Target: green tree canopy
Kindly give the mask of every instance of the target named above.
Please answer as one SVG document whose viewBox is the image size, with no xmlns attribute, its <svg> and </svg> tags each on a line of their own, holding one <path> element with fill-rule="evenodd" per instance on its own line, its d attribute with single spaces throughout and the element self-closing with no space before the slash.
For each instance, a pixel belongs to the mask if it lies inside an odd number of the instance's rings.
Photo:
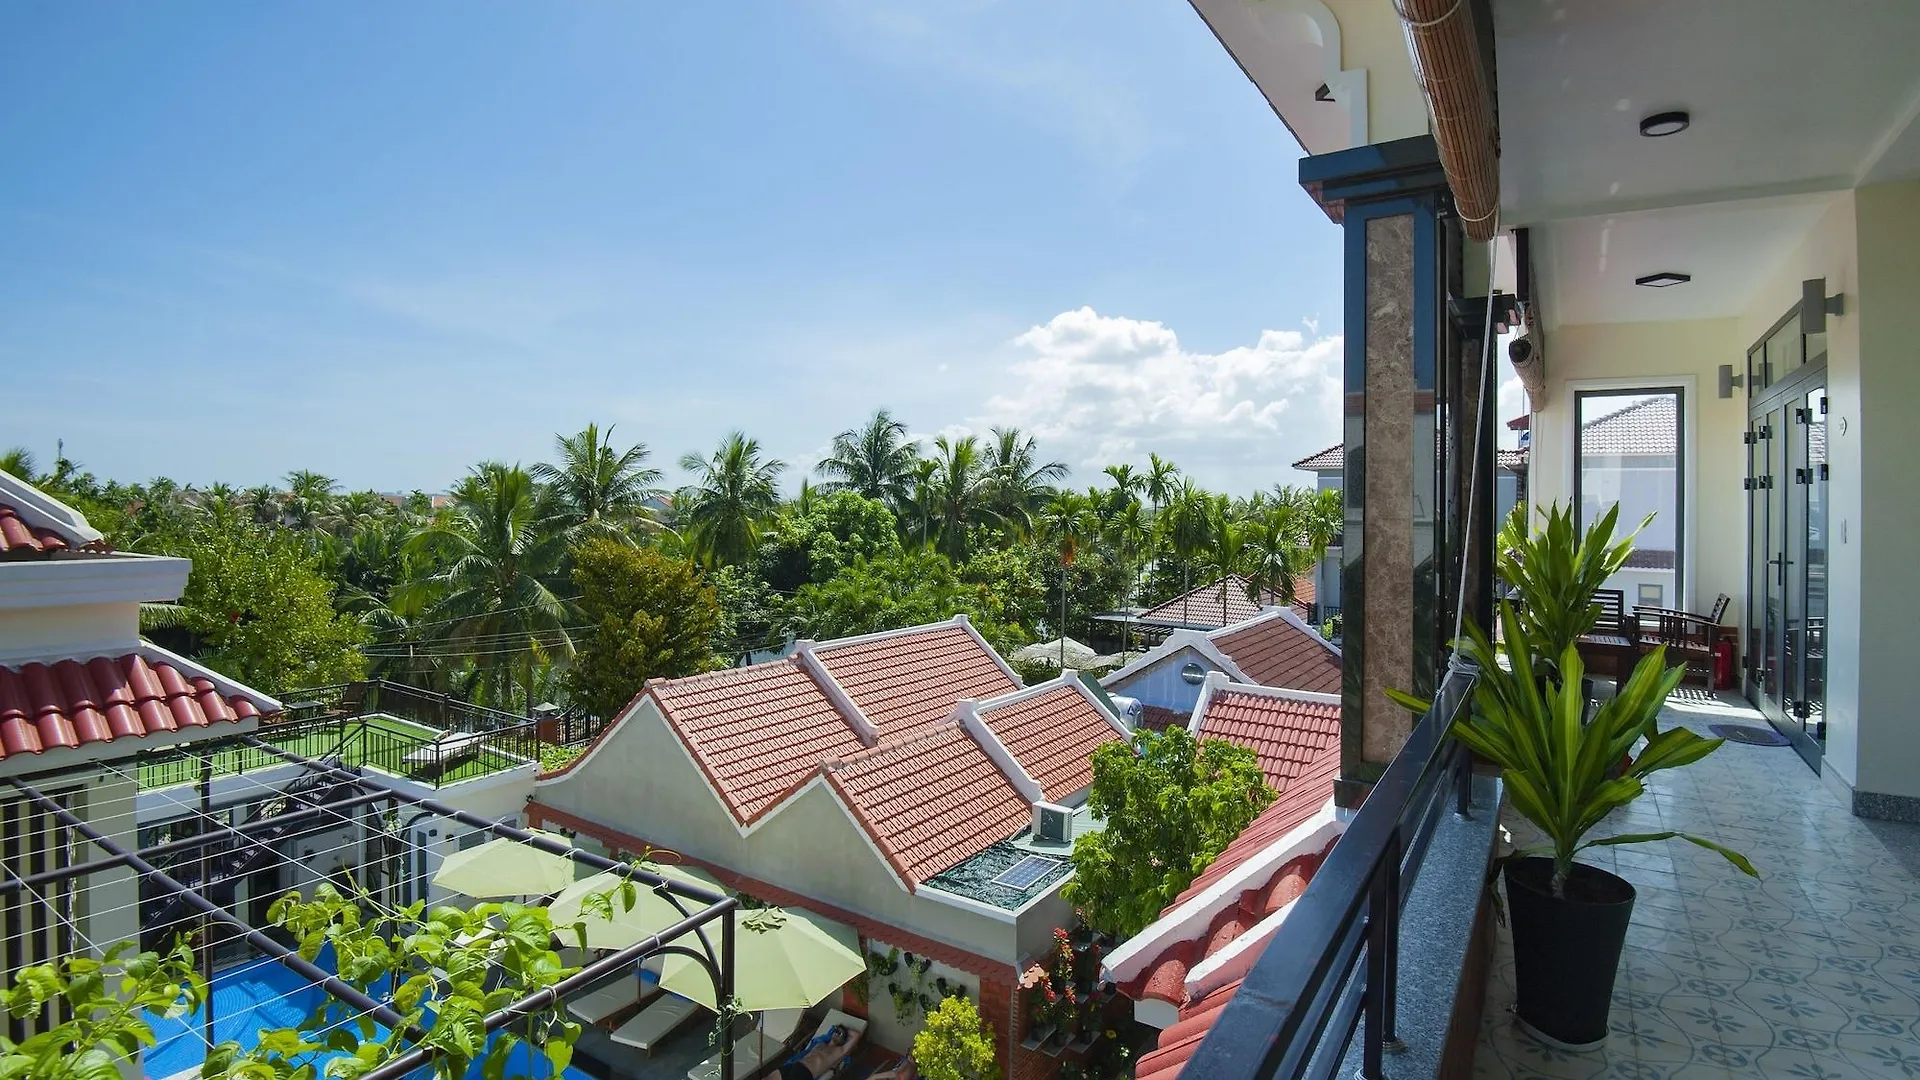
<svg viewBox="0 0 1920 1080">
<path fill-rule="evenodd" d="M 901 551 L 895 516 L 883 502 L 846 489 L 811 499 L 809 505 L 782 516 L 763 538 L 757 561 L 762 578 L 777 592 L 790 592 L 807 583 L 826 581 L 858 559 L 892 558 Z"/>
<path fill-rule="evenodd" d="M 192 559 L 193 567 L 174 624 L 197 640 L 199 660 L 250 686 L 274 692 L 359 678 L 366 664 L 360 648 L 368 638 L 359 621 L 335 611 L 331 586 L 302 542 L 287 532 L 262 532 L 240 522 L 232 527 L 203 526 L 165 552 Z"/>
<path fill-rule="evenodd" d="M 912 1058 L 919 1074 L 927 1080 L 999 1080 L 1000 1074 L 993 1037 L 970 999 L 956 995 L 945 998 L 935 1010 L 927 1014 L 925 1026 L 914 1036 Z"/>
<path fill-rule="evenodd" d="M 1275 797 L 1252 751 L 1221 740 L 1198 742 L 1183 728 L 1175 726 L 1162 733 L 1140 730 L 1129 743 L 1110 743 L 1095 751 L 1088 807 L 1106 822 L 1103 830 L 1078 838 L 1073 853 L 1075 875 L 1062 892 L 1094 929 L 1124 937 L 1134 935 L 1151 923 Z"/>
<path fill-rule="evenodd" d="M 804 585 L 793 598 L 792 613 L 799 633 L 820 640 L 947 620 L 958 613 L 966 613 L 984 637 L 999 649 L 1020 643 L 1019 631 L 1005 622 L 1005 612 L 994 605 L 991 589 L 962 579 L 946 556 L 930 551 L 915 551 L 872 560 L 859 560 L 824 583 Z"/>
<path fill-rule="evenodd" d="M 704 566 L 744 563 L 755 552 L 762 525 L 781 503 L 775 481 L 787 465 L 780 460 L 763 458 L 759 441 L 737 431 L 727 435 L 709 459 L 690 453 L 682 456 L 680 466 L 694 475 L 694 482 L 680 492 L 677 510 L 692 548 Z"/>
<path fill-rule="evenodd" d="M 596 716 L 613 717 L 651 677 L 679 677 L 708 669 L 715 661 L 710 647 L 720 612 L 714 589 L 703 582 L 692 563 L 650 549 L 630 547 L 605 537 L 587 540 L 575 548 L 573 580 L 579 591 L 577 605 L 587 629 L 582 631 L 566 682 L 574 700 Z"/>
</svg>

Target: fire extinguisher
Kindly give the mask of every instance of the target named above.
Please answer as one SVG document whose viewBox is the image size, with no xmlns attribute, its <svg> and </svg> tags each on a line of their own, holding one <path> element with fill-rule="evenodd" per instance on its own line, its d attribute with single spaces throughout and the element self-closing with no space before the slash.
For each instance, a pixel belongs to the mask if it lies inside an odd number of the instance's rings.
<svg viewBox="0 0 1920 1080">
<path fill-rule="evenodd" d="M 1721 640 L 1714 645 L 1715 663 L 1715 689 L 1726 690 L 1734 689 L 1735 677 L 1735 648 L 1731 641 Z"/>
</svg>

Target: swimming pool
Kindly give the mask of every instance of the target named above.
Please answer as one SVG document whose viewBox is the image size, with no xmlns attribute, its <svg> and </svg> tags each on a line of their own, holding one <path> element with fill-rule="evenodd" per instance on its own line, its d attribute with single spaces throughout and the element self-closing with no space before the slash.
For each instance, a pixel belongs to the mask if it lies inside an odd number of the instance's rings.
<svg viewBox="0 0 1920 1080">
<path fill-rule="evenodd" d="M 326 993 L 276 962 L 265 959 L 217 971 L 211 989 L 214 1011 L 214 1042 L 234 1041 L 247 1048 L 257 1044 L 260 1030 L 297 1026 L 324 1000 Z M 197 1068 L 205 1059 L 204 1013 L 197 1010 L 192 1014 L 171 1020 L 149 1013 L 147 1017 L 156 1037 L 156 1043 L 144 1056 L 144 1073 L 152 1080 L 163 1080 Z M 523 1045 L 511 1055 L 507 1076 L 521 1080 L 549 1080 L 554 1074 L 544 1056 Z M 588 1074 L 570 1067 L 561 1074 L 564 1080 L 593 1080 Z M 344 1053 L 322 1052 L 315 1058 L 316 1066 Z M 481 1064 L 476 1061 L 466 1080 L 480 1080 Z"/>
</svg>

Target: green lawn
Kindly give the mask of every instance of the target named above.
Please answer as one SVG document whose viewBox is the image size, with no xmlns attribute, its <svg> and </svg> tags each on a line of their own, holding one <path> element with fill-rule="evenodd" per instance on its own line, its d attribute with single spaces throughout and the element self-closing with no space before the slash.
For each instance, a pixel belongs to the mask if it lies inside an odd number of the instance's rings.
<svg viewBox="0 0 1920 1080">
<path fill-rule="evenodd" d="M 431 770 L 405 764 L 406 755 L 433 741 L 440 733 L 431 728 L 385 715 L 364 717 L 365 734 L 356 734 L 362 720 L 353 721 L 344 729 L 355 737 L 349 738 L 343 760 L 348 766 L 364 766 L 427 783 L 434 782 Z M 166 754 L 140 764 L 140 786 L 144 790 L 197 782 L 201 765 L 196 754 Z M 292 753 L 318 759 L 337 749 L 342 734 L 339 728 L 275 732 L 273 725 L 263 725 L 259 730 L 260 738 Z M 252 746 L 226 745 L 212 754 L 215 777 L 281 765 L 283 759 Z M 484 747 L 439 775 L 442 786 L 487 775 L 520 765 L 518 760 Z"/>
</svg>

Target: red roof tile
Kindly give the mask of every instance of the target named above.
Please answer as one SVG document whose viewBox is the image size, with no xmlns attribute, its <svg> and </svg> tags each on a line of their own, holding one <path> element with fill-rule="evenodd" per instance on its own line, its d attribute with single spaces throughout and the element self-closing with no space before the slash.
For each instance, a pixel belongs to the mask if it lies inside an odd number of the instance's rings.
<svg viewBox="0 0 1920 1080">
<path fill-rule="evenodd" d="M 1070 684 L 1000 707 L 981 708 L 981 718 L 1021 767 L 1040 785 L 1043 798 L 1056 803 L 1089 786 L 1092 781 L 1091 755 L 1102 745 L 1122 739 L 1118 731 L 1076 686 Z"/>
<path fill-rule="evenodd" d="M 1243 890 L 1237 901 L 1216 914 L 1199 936 L 1173 942 L 1125 989 L 1135 998 L 1148 994 L 1166 1000 L 1183 1000 L 1187 971 L 1299 896 L 1333 845 L 1293 857 L 1254 887 Z M 1281 842 L 1324 808 L 1339 770 L 1340 753 L 1337 742 L 1318 755 L 1293 781 L 1288 791 L 1240 834 L 1165 911 L 1169 914 L 1220 881 L 1249 860 Z M 1135 1075 L 1138 1080 L 1175 1080 L 1242 983 L 1234 979 L 1179 1007 L 1179 1020 L 1159 1034 L 1157 1047 L 1138 1058 Z"/>
<path fill-rule="evenodd" d="M 0 558 L 31 557 L 37 555 L 50 555 L 68 550 L 107 551 L 105 543 L 97 540 L 82 544 L 54 529 L 43 526 L 31 525 L 21 517 L 15 507 L 0 502 Z"/>
<path fill-rule="evenodd" d="M 1285 617 L 1276 615 L 1240 629 L 1212 636 L 1212 640 L 1250 680 L 1264 686 L 1304 690 L 1320 693 L 1340 694 L 1342 685 L 1342 661 L 1340 653 L 1316 633 L 1298 626 Z"/>
<path fill-rule="evenodd" d="M 1344 472 L 1344 444 L 1336 444 L 1326 449 L 1294 462 L 1292 467 L 1308 471 L 1325 472 Z M 1526 466 L 1527 452 L 1523 449 L 1496 449 L 1496 463 L 1500 467 L 1515 471 Z M 1521 424 L 1519 429 L 1524 430 L 1526 425 Z M 1515 423 L 1509 422 L 1508 426 L 1513 427 Z"/>
<path fill-rule="evenodd" d="M 646 688 L 736 819 L 748 824 L 806 781 L 825 758 L 857 753 L 865 744 L 797 657 L 653 683 Z"/>
<path fill-rule="evenodd" d="M 1236 574 L 1227 576 L 1224 591 L 1220 578 L 1141 612 L 1135 621 L 1145 624 L 1211 630 L 1249 620 L 1260 614 L 1264 608 L 1283 605 L 1280 595 L 1270 589 L 1262 593 L 1258 603 L 1249 596 L 1250 581 Z M 1315 587 L 1309 574 L 1295 580 L 1293 607 L 1305 616 L 1315 598 Z"/>
<path fill-rule="evenodd" d="M 997 662 L 995 656 L 958 623 L 946 623 L 910 632 L 856 640 L 846 644 L 823 643 L 815 647 L 815 655 L 864 716 L 876 726 L 882 740 L 909 739 L 923 729 L 948 718 L 960 698 L 980 700 L 1013 692 L 1022 685 Z"/>
<path fill-rule="evenodd" d="M 1160 732 L 1171 726 L 1187 726 L 1191 719 L 1191 713 L 1152 705 L 1143 705 L 1139 726 L 1142 729 Z"/>
<path fill-rule="evenodd" d="M 96 657 L 83 661 L 70 659 L 0 668 L 0 758 L 195 728 L 262 716 L 259 706 L 245 695 L 222 695 L 210 678 L 135 653 L 116 658 Z"/>
<path fill-rule="evenodd" d="M 1197 733 L 1204 738 L 1218 738 L 1255 751 L 1268 784 L 1284 794 L 1292 781 L 1329 748 L 1339 747 L 1341 706 L 1270 694 L 1239 691 L 1222 688 L 1211 695 Z"/>
<path fill-rule="evenodd" d="M 913 887 L 993 844 L 1015 834 L 1030 818 L 1032 808 L 975 739 L 956 722 L 931 726 L 912 739 L 886 743 L 829 766 L 825 774 L 898 873 Z"/>
</svg>

